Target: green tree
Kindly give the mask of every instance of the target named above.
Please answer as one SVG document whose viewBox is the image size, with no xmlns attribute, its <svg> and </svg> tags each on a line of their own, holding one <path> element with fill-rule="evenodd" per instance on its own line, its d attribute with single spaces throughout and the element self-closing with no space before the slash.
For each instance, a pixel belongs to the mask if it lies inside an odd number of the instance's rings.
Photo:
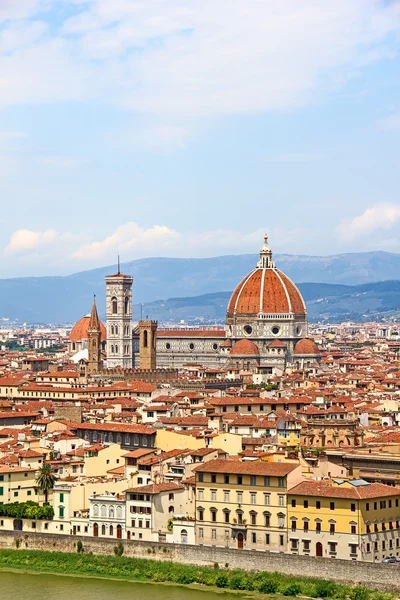
<svg viewBox="0 0 400 600">
<path fill-rule="evenodd" d="M 36 478 L 36 482 L 39 488 L 45 495 L 45 504 L 48 504 L 48 494 L 49 490 L 53 489 L 56 479 L 56 478 L 53 472 L 50 464 L 45 463 L 40 469 Z"/>
</svg>

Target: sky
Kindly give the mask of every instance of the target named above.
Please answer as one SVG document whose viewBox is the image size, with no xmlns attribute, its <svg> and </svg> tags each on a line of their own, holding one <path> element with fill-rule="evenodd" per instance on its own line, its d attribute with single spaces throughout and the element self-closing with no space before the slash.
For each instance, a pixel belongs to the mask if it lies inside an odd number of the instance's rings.
<svg viewBox="0 0 400 600">
<path fill-rule="evenodd" d="M 0 277 L 64 274 L 115 263 L 117 253 L 123 262 L 150 256 L 197 257 L 258 252 L 266 230 L 272 249 L 280 253 L 323 255 L 374 250 L 400 252 L 400 150 L 400 0 L 103 0 L 0 0 Z"/>
</svg>

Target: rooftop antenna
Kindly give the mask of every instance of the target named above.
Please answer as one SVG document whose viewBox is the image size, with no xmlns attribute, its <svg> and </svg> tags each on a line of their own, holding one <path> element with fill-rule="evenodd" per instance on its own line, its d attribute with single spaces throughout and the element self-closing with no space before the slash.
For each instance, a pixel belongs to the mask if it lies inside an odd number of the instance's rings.
<svg viewBox="0 0 400 600">
<path fill-rule="evenodd" d="M 120 255 L 118 255 L 118 276 L 120 273 Z"/>
</svg>

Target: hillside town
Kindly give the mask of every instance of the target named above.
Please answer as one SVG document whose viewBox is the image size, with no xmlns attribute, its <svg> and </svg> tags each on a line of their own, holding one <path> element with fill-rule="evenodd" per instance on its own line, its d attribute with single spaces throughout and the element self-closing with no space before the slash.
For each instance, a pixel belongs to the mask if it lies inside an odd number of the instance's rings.
<svg viewBox="0 0 400 600">
<path fill-rule="evenodd" d="M 19 531 L 30 535 L 45 534 L 175 544 L 214 546 L 235 550 L 250 550 L 377 563 L 400 559 L 400 340 L 396 324 L 309 325 L 303 300 L 295 285 L 275 267 L 266 236 L 256 269 L 240 282 L 228 305 L 226 327 L 165 329 L 149 319 L 131 323 L 132 279 L 118 272 L 106 278 L 107 324 L 99 320 L 95 299 L 89 312 L 70 330 L 5 329 L 1 330 L 0 376 L 0 532 Z"/>
</svg>

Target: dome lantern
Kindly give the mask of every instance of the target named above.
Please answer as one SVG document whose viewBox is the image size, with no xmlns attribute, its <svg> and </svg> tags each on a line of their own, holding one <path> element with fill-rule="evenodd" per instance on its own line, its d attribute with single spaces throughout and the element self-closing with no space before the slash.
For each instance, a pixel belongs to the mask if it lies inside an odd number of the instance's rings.
<svg viewBox="0 0 400 600">
<path fill-rule="evenodd" d="M 266 233 L 264 236 L 264 243 L 260 251 L 260 259 L 257 264 L 257 267 L 262 268 L 273 268 L 276 266 L 272 260 L 272 251 L 268 244 L 268 236 Z"/>
</svg>

